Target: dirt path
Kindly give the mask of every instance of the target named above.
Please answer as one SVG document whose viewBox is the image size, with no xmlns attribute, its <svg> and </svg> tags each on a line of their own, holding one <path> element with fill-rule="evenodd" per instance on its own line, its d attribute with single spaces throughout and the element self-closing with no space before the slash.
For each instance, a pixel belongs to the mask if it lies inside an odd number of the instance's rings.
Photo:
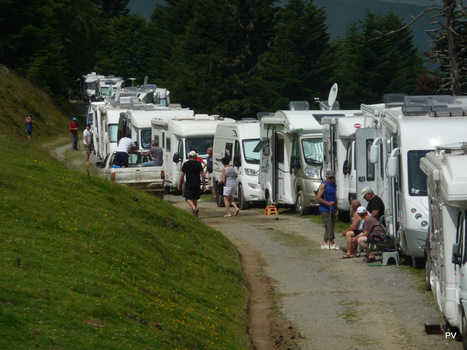
<svg viewBox="0 0 467 350">
<path fill-rule="evenodd" d="M 236 245 L 250 289 L 250 319 L 249 332 L 255 349 L 261 350 L 282 349 L 389 349 L 462 349 L 462 344 L 442 335 L 425 335 L 424 324 L 428 322 L 442 323 L 442 317 L 430 292 L 426 293 L 411 273 L 411 268 L 403 266 L 388 266 L 370 267 L 359 259 L 340 260 L 341 251 L 324 251 L 320 249 L 323 230 L 321 226 L 313 223 L 308 218 L 291 215 L 267 216 L 260 208 L 241 211 L 239 217 L 223 218 L 225 208 L 218 208 L 214 203 L 200 202 L 200 220 L 220 231 Z M 67 159 L 71 167 L 88 171 L 83 155 L 78 156 L 70 155 L 69 145 L 54 148 L 56 158 Z M 165 199 L 177 207 L 188 211 L 188 207 L 181 196 L 169 196 Z M 339 234 L 336 240 L 339 245 L 345 246 L 343 239 Z"/>
<path fill-rule="evenodd" d="M 219 208 L 213 203 L 200 202 L 200 220 L 222 232 L 238 247 L 247 276 L 250 269 L 254 270 L 253 279 L 248 278 L 253 295 L 257 292 L 264 297 L 253 297 L 251 311 L 251 333 L 257 349 L 271 349 L 271 345 L 278 349 L 462 349 L 461 343 L 448 339 L 444 335 L 426 335 L 424 325 L 428 322 L 442 323 L 442 317 L 431 294 L 424 291 L 408 266 L 369 266 L 360 258 L 341 260 L 342 251 L 324 251 L 320 249 L 323 230 L 321 226 L 294 215 L 267 216 L 259 209 L 241 211 L 239 217 L 223 218 L 225 208 Z M 184 210 L 188 208 L 181 197 L 169 196 L 165 199 Z M 274 302 L 268 305 L 268 297 L 273 289 L 275 295 Z M 255 314 L 256 298 L 260 298 L 259 310 Z M 336 241 L 341 246 L 345 245 L 343 238 L 338 237 Z M 262 345 L 272 340 L 274 344 Z M 263 335 L 267 330 L 268 336 Z"/>
</svg>

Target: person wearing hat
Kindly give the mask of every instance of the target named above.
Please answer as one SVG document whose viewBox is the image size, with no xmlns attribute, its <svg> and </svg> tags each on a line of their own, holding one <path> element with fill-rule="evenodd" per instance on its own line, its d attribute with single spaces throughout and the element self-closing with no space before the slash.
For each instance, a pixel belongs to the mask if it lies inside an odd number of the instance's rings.
<svg viewBox="0 0 467 350">
<path fill-rule="evenodd" d="M 334 243 L 334 229 L 335 217 L 338 215 L 336 190 L 337 188 L 335 182 L 335 174 L 332 170 L 326 171 L 326 180 L 321 183 L 318 190 L 317 199 L 319 203 L 319 210 L 322 217 L 325 228 L 323 244 L 321 245 L 321 249 L 330 249 L 335 250 L 339 249 L 338 245 Z"/>
<path fill-rule="evenodd" d="M 366 208 L 370 215 L 374 217 L 379 221 L 384 214 L 385 210 L 385 206 L 383 202 L 380 197 L 377 196 L 370 187 L 366 187 L 362 189 L 362 196 L 368 203 Z"/>
<path fill-rule="evenodd" d="M 196 151 L 193 150 L 188 153 L 189 160 L 185 162 L 182 166 L 182 172 L 180 178 L 178 189 L 181 190 L 183 183 L 185 179 L 185 188 L 184 193 L 186 201 L 190 206 L 194 215 L 198 216 L 199 211 L 197 206 L 200 198 L 201 191 L 200 187 L 202 182 L 202 187 L 203 193 L 206 189 L 205 180 L 205 174 L 203 170 L 203 166 L 197 159 L 198 156 Z"/>
<path fill-rule="evenodd" d="M 357 212 L 357 209 L 361 206 L 361 202 L 354 198 L 351 202 L 351 207 L 354 213 L 352 222 L 348 229 L 344 230 L 342 234 L 346 239 L 347 245 L 347 252 L 340 259 L 349 259 L 355 257 L 355 249 L 357 243 L 353 241 L 353 238 L 362 232 L 364 221 Z"/>
<path fill-rule="evenodd" d="M 78 127 L 77 118 L 75 117 L 73 117 L 72 121 L 71 121 L 69 126 L 73 150 L 78 150 L 79 141 L 78 140 Z"/>
<path fill-rule="evenodd" d="M 376 218 L 369 214 L 366 208 L 361 206 L 356 209 L 358 214 L 364 222 L 362 232 L 353 238 L 353 242 L 357 242 L 362 248 L 366 252 L 367 256 L 363 261 L 369 263 L 375 261 L 375 255 L 371 252 L 369 248 L 369 244 L 372 243 L 382 242 L 385 238 L 386 233 L 380 222 Z"/>
<path fill-rule="evenodd" d="M 28 141 L 30 141 L 32 136 L 32 122 L 31 113 L 28 113 L 28 115 L 25 121 L 26 125 L 26 129 L 28 136 Z"/>
</svg>

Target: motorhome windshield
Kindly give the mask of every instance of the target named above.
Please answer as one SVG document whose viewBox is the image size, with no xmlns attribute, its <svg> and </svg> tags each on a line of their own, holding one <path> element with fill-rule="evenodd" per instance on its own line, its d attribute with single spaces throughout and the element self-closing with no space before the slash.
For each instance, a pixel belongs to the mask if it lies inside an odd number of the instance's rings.
<svg viewBox="0 0 467 350">
<path fill-rule="evenodd" d="M 213 146 L 213 137 L 201 137 L 199 138 L 187 138 L 185 142 L 186 150 L 186 154 L 187 154 L 192 150 L 196 150 L 199 156 L 202 157 L 207 157 L 207 150 L 208 148 Z"/>
<path fill-rule="evenodd" d="M 305 139 L 302 139 L 302 144 L 303 154 L 306 164 L 311 165 L 322 165 L 323 159 L 323 142 L 322 138 L 309 138 Z"/>
<path fill-rule="evenodd" d="M 254 152 L 255 147 L 257 146 L 260 140 L 261 139 L 251 139 L 249 140 L 243 140 L 243 145 L 244 157 L 246 162 L 252 164 L 260 164 L 260 152 Z"/>
<path fill-rule="evenodd" d="M 431 150 L 417 150 L 415 151 L 409 151 L 407 156 L 408 178 L 408 190 L 410 196 L 427 196 L 427 185 L 426 176 L 420 168 L 420 159 L 426 155 Z"/>
<path fill-rule="evenodd" d="M 118 124 L 109 124 L 109 141 L 112 142 L 117 142 L 118 128 Z"/>
<path fill-rule="evenodd" d="M 142 128 L 140 138 L 141 136 L 141 144 L 140 146 L 145 149 L 147 149 L 151 148 L 151 129 L 143 129 Z"/>
</svg>

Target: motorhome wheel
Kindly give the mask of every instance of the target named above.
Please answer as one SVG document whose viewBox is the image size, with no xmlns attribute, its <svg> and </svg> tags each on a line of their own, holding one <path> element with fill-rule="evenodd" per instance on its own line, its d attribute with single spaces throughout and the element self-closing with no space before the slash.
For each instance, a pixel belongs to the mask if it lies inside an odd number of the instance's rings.
<svg viewBox="0 0 467 350">
<path fill-rule="evenodd" d="M 301 216 L 305 215 L 307 213 L 308 209 L 304 204 L 304 197 L 302 189 L 297 192 L 297 196 L 295 208 L 298 215 Z"/>
<path fill-rule="evenodd" d="M 239 184 L 238 187 L 238 200 L 239 208 L 242 210 L 248 209 L 249 205 L 244 196 L 243 188 L 242 184 Z"/>
</svg>

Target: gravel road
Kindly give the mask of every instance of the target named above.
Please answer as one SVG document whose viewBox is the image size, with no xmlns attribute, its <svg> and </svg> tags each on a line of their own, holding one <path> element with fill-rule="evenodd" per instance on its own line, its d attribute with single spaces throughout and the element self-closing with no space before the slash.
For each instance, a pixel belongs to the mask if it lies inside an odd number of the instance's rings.
<svg viewBox="0 0 467 350">
<path fill-rule="evenodd" d="M 242 250 L 247 248 L 254 252 L 263 262 L 264 273 L 272 283 L 278 302 L 277 306 L 285 319 L 291 322 L 296 330 L 294 344 L 280 348 L 312 349 L 462 349 L 462 344 L 444 335 L 426 335 L 425 322 L 443 324 L 443 318 L 436 305 L 432 293 L 425 292 L 417 279 L 412 274 L 409 266 L 369 266 L 360 258 L 341 260 L 342 251 L 320 250 L 323 232 L 322 226 L 311 222 L 309 218 L 292 215 L 265 215 L 262 209 L 251 209 L 243 211 L 236 217 L 224 218 L 225 208 L 218 208 L 215 203 L 201 202 L 199 218 L 208 225 L 220 231 Z M 187 211 L 188 207 L 181 196 L 166 196 L 166 200 Z M 335 240 L 341 247 L 346 245 L 340 233 Z M 257 349 L 268 347 L 257 345 Z"/>
</svg>

